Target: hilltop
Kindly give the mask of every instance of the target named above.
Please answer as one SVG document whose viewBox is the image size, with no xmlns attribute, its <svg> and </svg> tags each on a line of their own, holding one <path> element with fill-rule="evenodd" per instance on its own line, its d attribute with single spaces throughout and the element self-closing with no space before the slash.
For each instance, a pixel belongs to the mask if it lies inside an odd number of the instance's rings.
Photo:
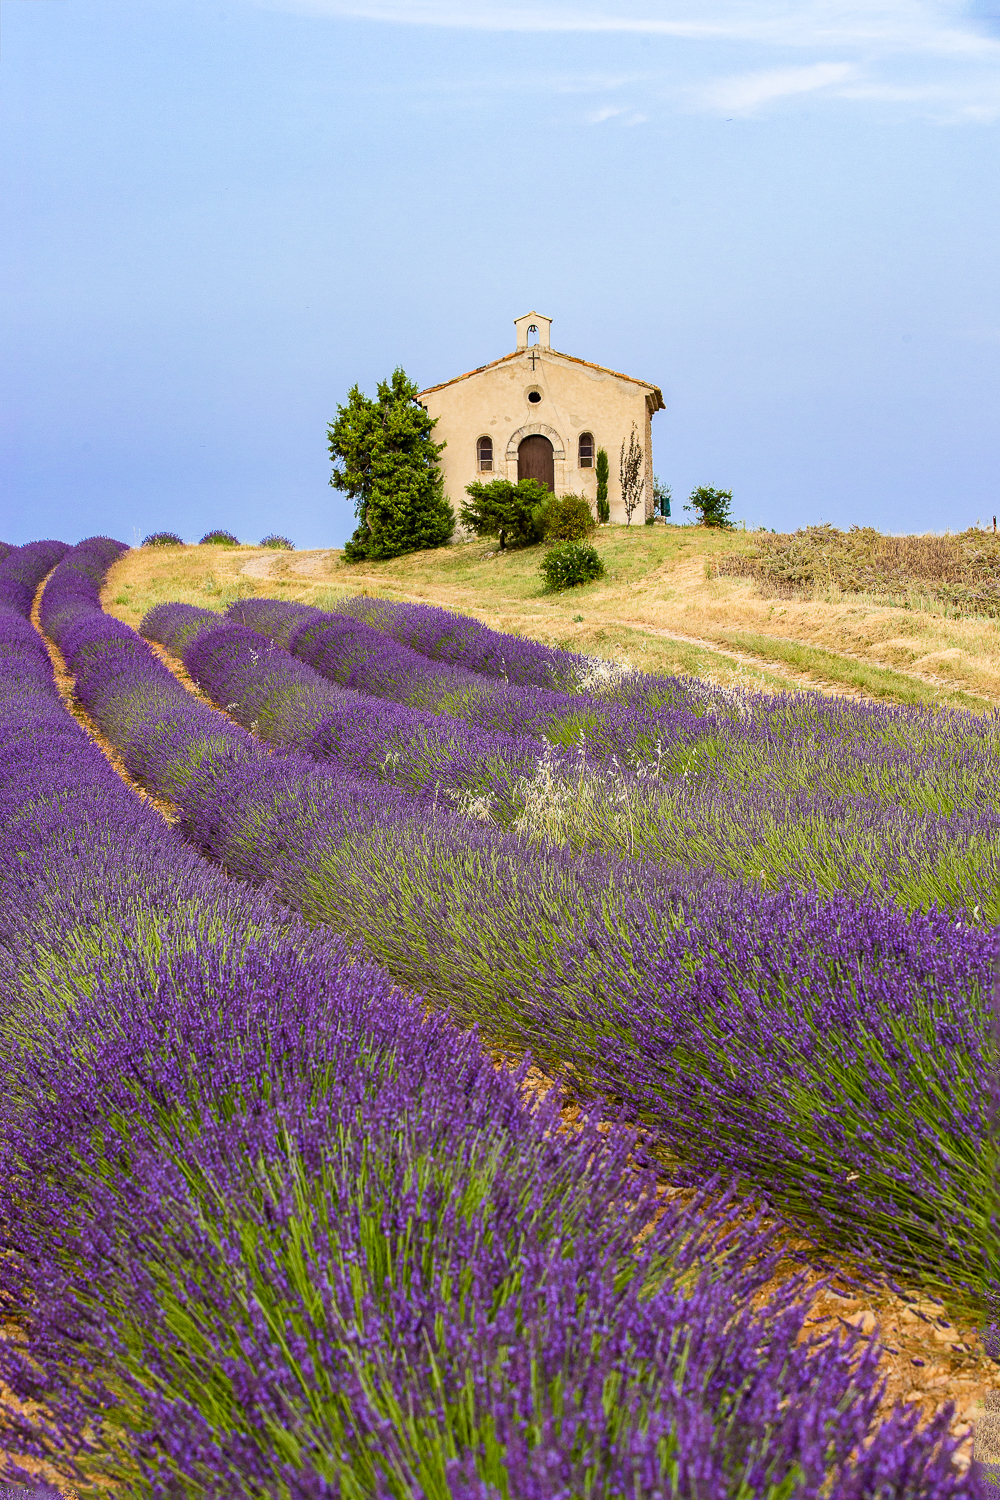
<svg viewBox="0 0 1000 1500">
<path fill-rule="evenodd" d="M 679 526 L 601 528 L 593 540 L 607 568 L 604 580 L 559 594 L 544 594 L 538 570 L 541 547 L 497 554 L 492 544 L 471 541 L 378 564 L 346 564 L 338 549 L 285 552 L 249 547 L 198 546 L 133 550 L 112 568 L 104 594 L 105 609 L 134 627 L 152 605 L 173 598 L 222 610 L 236 597 L 271 596 L 333 608 L 344 597 L 364 593 L 441 605 L 486 621 L 496 628 L 654 671 L 688 673 L 723 684 L 777 691 L 806 687 L 903 703 L 988 709 L 1000 704 L 1000 620 L 969 612 L 916 586 L 887 598 L 872 592 L 848 592 L 832 577 L 809 589 L 775 588 L 752 560 L 761 551 L 761 533 L 722 532 Z M 745 577 L 717 573 L 724 558 L 748 560 Z M 770 552 L 783 540 L 768 536 Z"/>
</svg>

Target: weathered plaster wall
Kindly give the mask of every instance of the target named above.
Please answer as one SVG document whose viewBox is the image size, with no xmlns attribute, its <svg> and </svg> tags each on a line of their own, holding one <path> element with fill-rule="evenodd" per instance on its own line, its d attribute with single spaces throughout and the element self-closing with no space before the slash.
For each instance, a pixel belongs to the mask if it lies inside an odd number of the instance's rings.
<svg viewBox="0 0 1000 1500">
<path fill-rule="evenodd" d="M 478 479 L 503 478 L 517 479 L 517 446 L 525 436 L 540 432 L 554 444 L 556 494 L 583 493 L 596 509 L 596 471 L 578 467 L 578 442 L 581 432 L 592 432 L 596 448 L 605 447 L 609 457 L 609 497 L 612 522 L 625 523 L 618 466 L 622 442 L 627 445 L 634 422 L 645 451 L 646 495 L 632 519 L 639 525 L 652 510 L 651 388 L 622 378 L 611 372 L 576 362 L 551 349 L 536 345 L 443 387 L 422 393 L 420 398 L 431 416 L 438 419 L 435 438 L 448 444 L 441 456 L 447 494 L 457 513 L 465 498 L 465 486 Z M 477 463 L 477 439 L 489 435 L 494 446 L 494 473 L 480 474 Z M 534 404 L 527 398 L 532 391 L 540 392 L 542 400 Z"/>
</svg>

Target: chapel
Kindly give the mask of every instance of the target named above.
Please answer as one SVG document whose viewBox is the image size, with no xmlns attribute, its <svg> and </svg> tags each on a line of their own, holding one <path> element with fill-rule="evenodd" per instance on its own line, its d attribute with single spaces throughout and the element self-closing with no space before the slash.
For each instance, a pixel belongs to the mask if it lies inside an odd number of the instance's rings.
<svg viewBox="0 0 1000 1500">
<path fill-rule="evenodd" d="M 620 479 L 621 444 L 628 448 L 633 429 L 643 452 L 644 492 L 631 522 L 640 524 L 653 513 L 652 415 L 665 407 L 659 387 L 551 348 L 551 319 L 532 311 L 515 320 L 516 350 L 482 366 L 421 392 L 418 399 L 436 421 L 434 440 L 448 444 L 440 455 L 446 494 L 457 511 L 465 499 L 465 486 L 474 480 L 534 478 L 558 495 L 582 492 L 596 512 L 596 454 L 603 446 L 609 458 L 608 493 L 611 523 L 626 523 Z"/>
</svg>

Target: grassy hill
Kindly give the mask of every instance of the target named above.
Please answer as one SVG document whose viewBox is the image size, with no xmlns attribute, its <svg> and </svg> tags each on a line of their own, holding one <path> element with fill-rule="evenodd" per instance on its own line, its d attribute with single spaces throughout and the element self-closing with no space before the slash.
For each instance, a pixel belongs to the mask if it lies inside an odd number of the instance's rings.
<svg viewBox="0 0 1000 1500">
<path fill-rule="evenodd" d="M 742 577 L 717 572 L 760 549 L 760 534 L 715 532 L 687 526 L 601 528 L 594 539 L 607 569 L 603 580 L 556 595 L 542 591 L 540 547 L 498 554 L 492 544 L 472 541 L 383 563 L 346 565 L 338 550 L 287 552 L 213 546 L 133 550 L 113 567 L 105 593 L 105 608 L 134 627 L 153 604 L 174 598 L 221 610 L 237 596 L 275 596 L 331 608 L 343 597 L 363 593 L 442 605 L 484 620 L 494 627 L 656 671 L 690 673 L 721 683 L 776 691 L 807 687 L 912 704 L 936 704 L 984 710 L 1000 704 L 1000 620 L 958 610 L 955 604 L 914 590 L 894 599 L 845 589 L 835 579 L 795 595 L 777 593 L 755 567 Z"/>
</svg>

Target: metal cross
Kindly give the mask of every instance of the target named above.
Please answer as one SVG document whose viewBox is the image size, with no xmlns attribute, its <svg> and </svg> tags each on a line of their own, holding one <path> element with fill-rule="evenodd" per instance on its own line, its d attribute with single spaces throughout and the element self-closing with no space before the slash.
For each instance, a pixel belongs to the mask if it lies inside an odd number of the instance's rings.
<svg viewBox="0 0 1000 1500">
<path fill-rule="evenodd" d="M 532 347 L 531 353 L 532 367 L 533 372 L 536 369 L 537 347 Z"/>
</svg>

